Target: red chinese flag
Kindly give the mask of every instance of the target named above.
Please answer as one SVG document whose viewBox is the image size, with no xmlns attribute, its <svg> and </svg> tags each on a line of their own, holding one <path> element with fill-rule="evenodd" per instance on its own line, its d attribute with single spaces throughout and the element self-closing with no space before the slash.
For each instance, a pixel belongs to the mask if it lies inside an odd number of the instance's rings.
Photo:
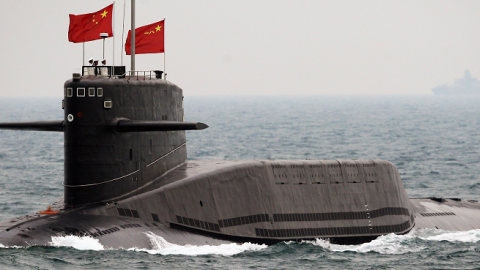
<svg viewBox="0 0 480 270">
<path fill-rule="evenodd" d="M 135 29 L 135 54 L 158 53 L 164 53 L 164 20 L 148 25 L 140 27 Z M 125 45 L 125 51 L 127 55 L 131 55 L 131 31 L 129 31 L 127 39 Z"/>
<path fill-rule="evenodd" d="M 96 12 L 87 14 L 75 15 L 70 14 L 70 23 L 68 35 L 69 41 L 74 43 L 85 42 L 94 40 L 101 39 L 100 33 L 108 33 L 108 37 L 112 37 L 113 35 L 112 27 L 113 3 L 105 8 Z"/>
</svg>

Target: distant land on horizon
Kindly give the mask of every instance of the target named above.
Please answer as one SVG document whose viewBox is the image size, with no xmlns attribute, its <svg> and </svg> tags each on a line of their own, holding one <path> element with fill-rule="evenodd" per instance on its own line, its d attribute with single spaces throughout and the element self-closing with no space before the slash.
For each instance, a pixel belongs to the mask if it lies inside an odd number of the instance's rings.
<svg viewBox="0 0 480 270">
<path fill-rule="evenodd" d="M 455 80 L 453 85 L 444 84 L 444 85 L 433 88 L 432 90 L 435 95 L 480 95 L 480 81 L 472 76 L 469 70 L 466 70 L 463 78 Z"/>
</svg>

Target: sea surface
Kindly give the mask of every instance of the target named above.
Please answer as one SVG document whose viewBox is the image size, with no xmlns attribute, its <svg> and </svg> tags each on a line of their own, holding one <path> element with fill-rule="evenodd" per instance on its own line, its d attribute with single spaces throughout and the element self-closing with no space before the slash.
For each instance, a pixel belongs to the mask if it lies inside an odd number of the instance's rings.
<svg viewBox="0 0 480 270">
<path fill-rule="evenodd" d="M 397 165 L 409 197 L 454 197 L 479 200 L 480 193 L 480 97 L 407 96 L 320 96 L 298 97 L 189 97 L 186 91 L 185 106 L 186 121 L 201 121 L 211 126 L 204 131 L 187 131 L 187 149 L 190 160 L 292 159 L 385 159 Z M 163 243 L 153 250 L 129 249 L 110 249 L 101 245 L 94 239 L 69 236 L 53 238 L 49 246 L 38 246 L 26 248 L 0 246 L 0 269 L 480 269 L 480 230 L 453 232 L 438 230 L 416 230 L 406 235 L 385 235 L 367 244 L 342 246 L 331 244 L 322 240 L 299 242 L 285 242 L 270 246 L 245 243 L 220 246 L 181 246 Z M 43 210 L 63 194 L 63 134 L 54 132 L 0 131 L 0 220 L 33 213 Z M 0 98 L 0 121 L 63 120 L 60 98 Z M 161 241 L 152 236 L 152 242 Z"/>
</svg>

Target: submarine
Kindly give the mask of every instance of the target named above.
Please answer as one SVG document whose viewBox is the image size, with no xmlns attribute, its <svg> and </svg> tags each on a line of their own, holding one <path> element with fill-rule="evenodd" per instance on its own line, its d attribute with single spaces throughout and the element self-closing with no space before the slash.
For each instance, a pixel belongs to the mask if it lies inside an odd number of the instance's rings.
<svg viewBox="0 0 480 270">
<path fill-rule="evenodd" d="M 21 246 L 50 245 L 52 238 L 70 235 L 94 238 L 106 248 L 159 248 L 154 239 L 178 245 L 215 245 L 246 242 L 267 244 L 314 239 L 327 239 L 333 243 L 356 244 L 367 242 L 386 234 L 406 234 L 413 230 L 426 228 L 459 231 L 480 229 L 480 205 L 477 201 L 454 198 L 408 198 L 397 168 L 389 161 L 372 159 L 358 160 L 231 160 L 192 161 L 187 159 L 185 130 L 200 132 L 208 127 L 205 123 L 184 121 L 183 90 L 163 76 L 162 71 L 136 71 L 132 60 L 132 70 L 127 72 L 124 66 L 95 67 L 83 66 L 81 73 L 75 73 L 64 83 L 62 105 L 65 118 L 58 120 L 30 122 L 0 122 L 0 129 L 29 131 L 64 132 L 64 195 L 44 211 L 0 222 L 0 243 L 5 246 Z"/>
</svg>

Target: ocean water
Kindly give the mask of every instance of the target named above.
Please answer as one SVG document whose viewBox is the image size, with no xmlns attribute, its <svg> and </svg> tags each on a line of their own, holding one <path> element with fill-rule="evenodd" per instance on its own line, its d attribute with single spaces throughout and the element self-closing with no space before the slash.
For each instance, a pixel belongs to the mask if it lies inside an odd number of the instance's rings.
<svg viewBox="0 0 480 270">
<path fill-rule="evenodd" d="M 255 97 L 189 97 L 186 91 L 185 106 L 186 120 L 206 122 L 210 127 L 204 131 L 187 131 L 187 149 L 189 158 L 194 160 L 287 159 L 385 159 L 397 165 L 409 197 L 457 197 L 465 199 L 480 199 L 480 98 L 421 96 L 365 96 Z M 220 246 L 180 246 L 171 244 L 152 234 L 147 235 L 155 246 L 152 250 L 133 249 L 117 250 L 104 247 L 94 239 L 69 236 L 53 238 L 50 245 L 25 248 L 0 246 L 0 269 L 287 269 L 480 269 L 480 230 L 453 232 L 438 230 L 416 230 L 404 236 L 386 235 L 366 244 L 350 246 L 334 245 L 322 240 L 299 242 L 285 242 L 270 246 L 245 243 Z M 44 209 L 62 195 L 63 165 L 63 133 L 49 132 L 0 131 L 0 220 L 33 213 Z M 0 100 L 0 122 L 62 119 L 61 98 L 5 98 Z"/>
</svg>

